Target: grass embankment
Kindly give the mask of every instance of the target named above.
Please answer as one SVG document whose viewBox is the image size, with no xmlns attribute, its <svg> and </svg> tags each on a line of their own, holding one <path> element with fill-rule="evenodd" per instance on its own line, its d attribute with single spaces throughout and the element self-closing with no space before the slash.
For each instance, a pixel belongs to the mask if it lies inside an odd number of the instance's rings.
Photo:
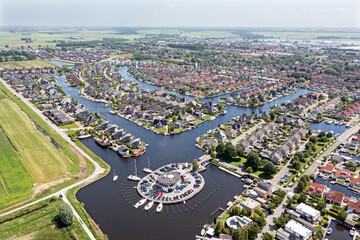
<svg viewBox="0 0 360 240">
<path fill-rule="evenodd" d="M 23 237 L 22 239 L 32 239 L 36 240 L 45 239 L 89 239 L 89 237 L 81 226 L 79 222 L 75 219 L 72 225 L 67 227 L 62 226 L 57 220 L 60 204 L 64 202 L 58 198 L 51 198 L 53 199 L 46 200 L 14 213 L 6 216 L 0 219 L 0 239 L 16 239 Z"/>
<path fill-rule="evenodd" d="M 56 67 L 56 65 L 47 61 L 43 60 L 30 60 L 28 61 L 17 61 L 1 62 L 0 65 L 0 69 L 4 69 L 7 68 L 11 69 L 18 68 L 28 68 L 35 67 L 33 68 L 42 67 Z"/>
<path fill-rule="evenodd" d="M 80 172 L 79 158 L 66 141 L 59 135 L 44 121 L 24 103 L 16 97 L 0 82 L 1 93 L 0 110 L 1 114 L 0 119 L 0 124 L 4 130 L 8 138 L 3 134 L 0 155 L 2 161 L 0 174 L 1 190 L 0 209 L 8 208 L 15 203 L 24 200 L 28 200 L 32 197 L 31 192 L 34 183 L 38 183 L 35 187 L 40 187 L 38 193 L 42 196 L 44 192 L 49 193 L 46 189 L 56 189 L 60 185 L 64 187 L 76 181 L 72 176 Z M 47 135 L 47 137 L 37 129 L 32 120 L 38 124 Z M 54 146 L 51 141 L 56 143 L 59 149 Z"/>
</svg>

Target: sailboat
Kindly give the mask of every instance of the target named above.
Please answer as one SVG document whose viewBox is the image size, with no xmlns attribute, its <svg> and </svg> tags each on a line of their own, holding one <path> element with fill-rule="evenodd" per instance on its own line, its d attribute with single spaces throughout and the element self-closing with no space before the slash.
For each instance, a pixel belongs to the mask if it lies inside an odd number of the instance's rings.
<svg viewBox="0 0 360 240">
<path fill-rule="evenodd" d="M 148 167 L 147 168 L 143 168 L 143 171 L 147 173 L 151 173 L 154 172 L 150 169 L 150 165 L 149 158 L 148 159 Z"/>
<path fill-rule="evenodd" d="M 144 198 L 140 200 L 134 205 L 135 208 L 139 208 L 138 207 L 143 205 L 143 203 L 144 205 L 147 200 Z"/>
<path fill-rule="evenodd" d="M 157 207 L 156 210 L 156 212 L 160 213 L 162 211 L 163 207 L 163 203 L 160 202 Z"/>
<path fill-rule="evenodd" d="M 113 175 L 113 179 L 114 183 L 118 178 L 118 175 L 115 175 L 115 170 L 114 168 Z"/>
<path fill-rule="evenodd" d="M 136 160 L 137 159 L 134 159 L 135 163 L 135 170 L 134 175 L 129 175 L 128 178 L 129 180 L 136 181 L 140 181 L 141 179 L 141 178 L 137 176 Z"/>
<path fill-rule="evenodd" d="M 148 210 L 153 206 L 154 202 L 155 201 L 150 201 L 144 208 L 144 210 L 148 211 L 146 210 Z"/>
</svg>

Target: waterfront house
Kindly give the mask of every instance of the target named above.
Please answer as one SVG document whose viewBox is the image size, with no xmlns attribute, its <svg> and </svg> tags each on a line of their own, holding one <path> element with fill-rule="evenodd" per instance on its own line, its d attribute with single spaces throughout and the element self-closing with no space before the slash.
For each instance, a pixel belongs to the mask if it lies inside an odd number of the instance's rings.
<svg viewBox="0 0 360 240">
<path fill-rule="evenodd" d="M 110 123 L 109 121 L 104 121 L 106 122 L 101 123 L 99 127 L 100 129 L 104 130 L 108 128 Z"/>
<path fill-rule="evenodd" d="M 250 216 L 253 216 L 255 208 L 258 207 L 262 206 L 261 205 L 259 202 L 252 199 L 248 197 L 249 198 L 247 198 L 241 202 L 240 203 L 241 206 L 245 208 L 248 214 L 250 214 Z"/>
<path fill-rule="evenodd" d="M 131 135 L 129 134 L 125 134 L 124 136 L 120 138 L 120 140 L 122 143 L 126 143 L 130 141 L 131 139 Z"/>
<path fill-rule="evenodd" d="M 331 172 L 333 172 L 335 167 L 334 166 L 333 164 L 328 164 L 324 166 L 321 166 L 320 171 L 324 173 L 325 174 L 329 175 L 333 173 Z"/>
<path fill-rule="evenodd" d="M 351 212 L 360 213 L 360 200 L 357 199 L 353 197 L 351 197 L 348 204 L 347 209 Z"/>
<path fill-rule="evenodd" d="M 311 182 L 308 190 L 308 194 L 314 193 L 316 195 L 320 197 L 322 197 L 324 195 L 325 187 L 324 185 L 319 184 L 312 182 Z"/>
<path fill-rule="evenodd" d="M 106 131 L 111 133 L 115 133 L 116 129 L 117 129 L 117 125 L 111 125 Z"/>
<path fill-rule="evenodd" d="M 268 199 L 272 194 L 272 187 L 271 183 L 265 182 L 266 181 L 262 181 L 258 183 L 258 184 L 254 189 L 258 194 L 261 198 Z"/>
<path fill-rule="evenodd" d="M 341 171 L 337 170 L 339 171 L 336 171 L 335 176 L 337 179 L 349 180 L 348 181 L 350 180 L 351 171 L 347 169 L 343 169 Z"/>
<path fill-rule="evenodd" d="M 122 156 L 130 155 L 129 154 L 129 150 L 126 146 L 122 145 L 117 148 L 117 153 Z"/>
<path fill-rule="evenodd" d="M 359 187 L 360 185 L 360 176 L 359 175 L 355 175 L 357 176 L 354 176 L 350 183 L 350 186 L 353 187 Z"/>
<path fill-rule="evenodd" d="M 320 211 L 317 210 L 309 206 L 304 203 L 300 203 L 296 208 L 296 212 L 300 214 L 303 218 L 312 223 L 314 223 L 319 220 L 320 216 Z"/>
<path fill-rule="evenodd" d="M 140 147 L 140 143 L 141 143 L 139 139 L 136 139 L 130 142 L 130 143 L 133 149 L 139 149 Z"/>
<path fill-rule="evenodd" d="M 124 129 L 120 129 L 116 131 L 115 131 L 112 136 L 116 139 L 120 139 L 121 137 L 125 135 L 126 131 L 125 133 Z"/>
<path fill-rule="evenodd" d="M 285 226 L 285 231 L 289 233 L 289 234 L 293 236 L 289 238 L 292 239 L 308 240 L 311 239 L 312 235 L 312 231 L 304 226 L 300 223 L 299 223 L 294 220 L 290 220 Z"/>
<path fill-rule="evenodd" d="M 331 190 L 327 193 L 326 198 L 327 203 L 335 203 L 341 206 L 343 202 L 345 196 L 344 193 L 337 192 L 332 190 Z"/>
<path fill-rule="evenodd" d="M 222 132 L 220 131 L 216 132 L 214 135 L 214 139 L 216 139 L 220 141 L 226 141 L 227 139 L 226 135 Z"/>
</svg>

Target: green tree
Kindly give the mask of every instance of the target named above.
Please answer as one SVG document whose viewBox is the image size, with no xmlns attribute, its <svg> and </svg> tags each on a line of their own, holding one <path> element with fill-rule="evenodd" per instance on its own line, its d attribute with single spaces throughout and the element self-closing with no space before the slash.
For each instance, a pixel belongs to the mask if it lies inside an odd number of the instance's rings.
<svg viewBox="0 0 360 240">
<path fill-rule="evenodd" d="M 197 171 L 199 169 L 199 165 L 196 159 L 194 159 L 192 163 L 192 167 L 193 171 Z"/>
<path fill-rule="evenodd" d="M 300 193 L 298 201 L 298 203 L 304 203 L 307 199 L 307 195 L 304 193 Z"/>
<path fill-rule="evenodd" d="M 347 217 L 347 214 L 345 210 L 341 208 L 337 213 L 337 219 L 343 222 L 344 222 Z"/>
<path fill-rule="evenodd" d="M 224 224 L 222 220 L 218 219 L 216 222 L 215 231 L 214 229 L 215 233 L 216 234 L 218 235 L 222 233 L 224 226 Z"/>
<path fill-rule="evenodd" d="M 245 162 L 245 166 L 247 167 L 251 166 L 254 171 L 257 171 L 261 166 L 261 162 L 259 156 L 254 152 L 250 152 L 252 153 L 249 153 L 247 157 L 247 161 Z"/>
<path fill-rule="evenodd" d="M 263 232 L 262 239 L 263 240 L 274 240 L 274 236 L 267 232 L 265 232 L 264 234 Z"/>
<path fill-rule="evenodd" d="M 73 212 L 69 204 L 64 203 L 59 206 L 59 218 L 62 224 L 66 226 L 70 226 L 73 222 L 74 218 Z"/>
<path fill-rule="evenodd" d="M 301 165 L 300 161 L 294 160 L 296 161 L 292 161 L 292 166 L 295 170 L 299 170 L 301 166 Z"/>
<path fill-rule="evenodd" d="M 265 174 L 270 175 L 268 176 L 274 175 L 277 171 L 277 170 L 275 166 L 272 162 L 271 163 L 270 161 L 266 163 L 263 168 Z"/>
<path fill-rule="evenodd" d="M 237 148 L 237 156 L 241 157 L 245 157 L 245 153 L 243 149 L 239 148 L 238 150 Z"/>
<path fill-rule="evenodd" d="M 217 154 L 221 155 L 222 154 L 224 153 L 225 149 L 225 144 L 222 142 L 221 142 L 217 145 L 216 150 Z"/>
<path fill-rule="evenodd" d="M 226 144 L 225 149 L 223 154 L 225 158 L 230 159 L 230 160 L 236 156 L 236 150 L 234 146 L 230 143 L 230 142 Z"/>
</svg>

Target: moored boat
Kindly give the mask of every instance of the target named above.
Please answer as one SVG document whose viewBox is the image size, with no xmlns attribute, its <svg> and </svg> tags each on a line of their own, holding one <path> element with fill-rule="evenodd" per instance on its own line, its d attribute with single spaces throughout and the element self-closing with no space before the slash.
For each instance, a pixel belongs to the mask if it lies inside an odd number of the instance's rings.
<svg viewBox="0 0 360 240">
<path fill-rule="evenodd" d="M 140 200 L 133 206 L 136 208 L 137 208 L 143 205 L 143 203 L 144 205 L 147 200 L 144 198 Z"/>
<path fill-rule="evenodd" d="M 154 203 L 154 201 L 150 201 L 144 208 L 144 210 L 148 211 L 153 205 Z"/>
<path fill-rule="evenodd" d="M 140 181 L 141 179 L 141 178 L 134 175 L 129 175 L 128 178 L 129 180 L 136 181 Z"/>
<path fill-rule="evenodd" d="M 114 115 L 116 113 L 114 111 L 110 110 L 109 113 Z"/>
<path fill-rule="evenodd" d="M 326 233 L 329 234 L 333 233 L 332 232 L 332 228 L 328 228 Z"/>
<path fill-rule="evenodd" d="M 163 203 L 159 203 L 156 209 L 156 212 L 160 213 L 162 211 L 163 207 Z"/>
<path fill-rule="evenodd" d="M 147 173 L 152 173 L 153 171 L 152 170 L 148 168 L 144 168 L 143 171 Z"/>
</svg>

